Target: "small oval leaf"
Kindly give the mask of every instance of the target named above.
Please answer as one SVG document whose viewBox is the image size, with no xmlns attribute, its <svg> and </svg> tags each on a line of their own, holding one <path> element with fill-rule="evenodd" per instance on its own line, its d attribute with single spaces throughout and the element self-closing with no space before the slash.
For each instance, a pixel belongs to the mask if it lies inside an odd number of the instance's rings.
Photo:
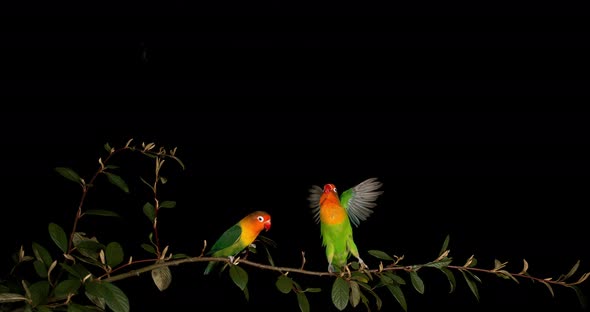
<svg viewBox="0 0 590 312">
<path fill-rule="evenodd" d="M 163 291 L 168 288 L 171 283 L 172 279 L 171 271 L 170 271 L 169 267 L 165 266 L 152 270 L 151 275 L 152 275 L 152 279 L 157 287 L 160 291 Z"/>
<path fill-rule="evenodd" d="M 151 222 L 153 222 L 155 217 L 155 208 L 152 203 L 147 202 L 143 207 L 143 212 L 148 218 Z"/>
<path fill-rule="evenodd" d="M 142 243 L 141 246 L 143 249 L 150 253 L 155 254 L 156 254 L 155 248 L 151 245 L 144 243 Z"/>
<path fill-rule="evenodd" d="M 474 280 L 468 276 L 464 270 L 460 270 L 462 273 L 465 280 L 476 299 L 479 303 L 479 295 L 477 285 L 476 285 Z"/>
<path fill-rule="evenodd" d="M 301 312 L 310 312 L 310 306 L 307 298 L 305 294 L 306 293 L 299 292 L 297 293 L 296 293 L 299 307 Z"/>
<path fill-rule="evenodd" d="M 419 277 L 417 272 L 415 271 L 409 271 L 411 282 L 413 286 L 416 290 L 418 292 L 421 294 L 424 294 L 424 285 L 423 280 Z"/>
<path fill-rule="evenodd" d="M 293 288 L 293 286 L 292 279 L 288 277 L 285 275 L 279 275 L 275 284 L 278 290 L 283 293 L 286 294 L 290 292 Z"/>
<path fill-rule="evenodd" d="M 58 247 L 62 252 L 66 253 L 67 251 L 68 242 L 66 234 L 62 227 L 55 223 L 50 223 L 48 226 L 49 233 L 51 238 Z"/>
<path fill-rule="evenodd" d="M 81 284 L 80 280 L 69 279 L 61 281 L 59 284 L 58 283 L 54 290 L 54 296 L 59 299 L 67 298 L 68 295 L 73 294 L 77 294 L 77 291 L 81 285 Z"/>
<path fill-rule="evenodd" d="M 174 208 L 176 205 L 176 201 L 164 201 L 160 203 L 160 208 Z"/>
<path fill-rule="evenodd" d="M 44 266 L 49 267 L 53 261 L 53 260 L 48 250 L 41 245 L 33 241 L 32 246 L 33 252 L 37 260 L 41 261 L 46 265 Z"/>
<path fill-rule="evenodd" d="M 124 254 L 122 246 L 117 242 L 110 242 L 106 247 L 105 255 L 106 257 L 106 262 L 108 266 L 114 267 L 121 263 L 124 259 Z"/>
<path fill-rule="evenodd" d="M 451 293 L 455 290 L 456 286 L 456 281 L 453 273 L 449 269 L 445 267 L 440 267 L 442 268 L 438 268 L 447 276 L 447 278 L 450 284 L 450 288 L 449 293 Z"/>
<path fill-rule="evenodd" d="M 341 311 L 345 309 L 348 304 L 349 300 L 349 296 L 350 288 L 349 283 L 345 280 L 343 278 L 337 277 L 334 282 L 332 288 L 331 297 L 332 295 L 332 301 L 335 307 Z"/>
<path fill-rule="evenodd" d="M 47 278 L 48 275 L 47 268 L 43 263 L 43 262 L 39 260 L 35 260 L 33 263 L 34 268 L 38 276 L 39 276 L 42 278 Z"/>
<path fill-rule="evenodd" d="M 125 294 L 120 288 L 115 285 L 111 283 L 103 283 L 104 288 L 107 290 L 105 294 L 105 298 L 106 305 L 110 308 L 115 312 L 129 312 L 130 310 L 129 302 L 128 298 Z"/>
<path fill-rule="evenodd" d="M 405 311 L 407 311 L 407 305 L 404 294 L 403 293 L 399 285 L 386 285 L 386 286 L 400 305 L 404 310 Z"/>
<path fill-rule="evenodd" d="M 368 253 L 376 258 L 384 260 L 388 260 L 393 261 L 394 259 L 386 253 L 382 251 L 378 250 L 368 250 Z"/>
<path fill-rule="evenodd" d="M 125 181 L 119 176 L 115 174 L 109 172 L 103 171 L 103 172 L 107 177 L 109 182 L 118 187 L 123 191 L 126 193 L 129 193 L 129 189 Z"/>
<path fill-rule="evenodd" d="M 355 307 L 360 303 L 361 295 L 359 286 L 357 282 L 353 281 L 351 281 L 350 284 L 351 291 L 350 296 L 350 302 L 353 307 Z"/>
<path fill-rule="evenodd" d="M 246 288 L 248 281 L 248 275 L 246 271 L 242 268 L 236 265 L 231 265 L 230 268 L 229 273 L 231 278 L 236 285 L 242 290 Z"/>
<path fill-rule="evenodd" d="M 50 288 L 50 285 L 48 281 L 39 281 L 29 286 L 29 290 L 31 295 L 32 306 L 34 307 L 40 304 L 42 304 L 46 303 Z"/>
<path fill-rule="evenodd" d="M 104 216 L 113 217 L 119 217 L 121 216 L 112 211 L 106 210 L 94 209 L 96 210 L 88 210 L 83 213 L 86 215 Z"/>
<path fill-rule="evenodd" d="M 57 172 L 61 175 L 69 180 L 70 180 L 77 183 L 81 183 L 82 180 L 80 176 L 73 170 L 69 168 L 65 167 L 56 167 L 55 170 Z"/>
</svg>

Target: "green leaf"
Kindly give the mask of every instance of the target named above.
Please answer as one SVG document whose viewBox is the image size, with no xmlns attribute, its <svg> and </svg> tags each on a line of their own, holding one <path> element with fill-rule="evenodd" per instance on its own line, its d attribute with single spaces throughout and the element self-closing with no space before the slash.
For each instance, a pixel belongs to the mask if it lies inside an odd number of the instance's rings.
<svg viewBox="0 0 590 312">
<path fill-rule="evenodd" d="M 73 170 L 69 168 L 65 167 L 56 167 L 55 170 L 58 173 L 69 180 L 70 180 L 77 183 L 81 183 L 82 181 L 81 177 Z"/>
<path fill-rule="evenodd" d="M 176 201 L 162 201 L 164 202 L 160 203 L 160 208 L 174 208 L 176 205 Z"/>
<path fill-rule="evenodd" d="M 28 299 L 24 296 L 20 294 L 16 293 L 0 293 L 0 303 L 16 302 L 23 301 L 27 300 Z"/>
<path fill-rule="evenodd" d="M 236 265 L 231 265 L 230 268 L 229 273 L 231 278 L 236 285 L 242 290 L 247 286 L 248 280 L 248 275 L 246 271 L 242 268 Z"/>
<path fill-rule="evenodd" d="M 306 293 L 300 292 L 296 293 L 296 294 L 298 302 L 298 305 L 301 311 L 302 312 L 308 312 L 310 311 L 310 307 L 309 302 L 305 294 Z"/>
<path fill-rule="evenodd" d="M 64 298 L 68 298 L 66 297 L 70 294 L 77 294 L 77 290 L 80 288 L 81 284 L 80 280 L 69 279 L 61 281 L 59 284 L 58 283 L 54 290 L 54 296 L 59 299 Z"/>
<path fill-rule="evenodd" d="M 160 267 L 151 271 L 151 273 L 152 279 L 157 287 L 160 291 L 163 291 L 168 288 L 171 283 L 172 279 L 172 275 L 170 270 L 169 267 L 165 266 L 164 267 Z"/>
<path fill-rule="evenodd" d="M 42 261 L 48 269 L 48 267 L 52 264 L 53 260 L 49 252 L 41 245 L 33 241 L 32 246 L 33 252 L 37 260 Z"/>
<path fill-rule="evenodd" d="M 307 292 L 316 293 L 321 292 L 321 288 L 313 288 L 309 287 L 311 288 L 305 288 L 307 289 L 303 290 L 303 292 Z"/>
<path fill-rule="evenodd" d="M 52 312 L 53 310 L 47 306 L 45 305 L 40 305 L 42 306 L 37 306 L 35 310 L 37 312 Z"/>
<path fill-rule="evenodd" d="M 107 306 L 115 312 L 129 312 L 130 309 L 128 297 L 125 294 L 120 288 L 115 285 L 111 283 L 104 283 L 102 284 L 107 290 L 104 298 Z"/>
<path fill-rule="evenodd" d="M 103 146 L 106 151 L 110 153 L 112 148 L 109 144 L 108 142 L 103 145 L 105 146 Z"/>
<path fill-rule="evenodd" d="M 141 177 L 140 176 L 140 180 L 145 184 L 153 191 L 153 185 L 152 185 L 145 180 Z"/>
<path fill-rule="evenodd" d="M 336 308 L 341 311 L 345 309 L 348 304 L 349 298 L 350 287 L 348 282 L 342 278 L 337 277 L 334 282 L 332 288 L 331 297 L 332 295 L 332 301 Z"/>
<path fill-rule="evenodd" d="M 177 162 L 181 167 L 184 171 L 185 169 L 186 168 L 184 164 L 178 157 L 174 156 L 168 156 L 170 157 L 177 161 Z"/>
<path fill-rule="evenodd" d="M 350 302 L 352 306 L 352 307 L 356 307 L 359 304 L 360 300 L 360 289 L 358 283 L 354 281 L 350 281 L 350 290 L 351 288 L 350 297 Z"/>
<path fill-rule="evenodd" d="M 371 286 L 365 283 L 359 282 L 358 284 L 362 287 L 374 297 L 376 301 L 376 305 L 378 310 L 380 310 L 382 306 L 382 300 L 372 288 Z"/>
<path fill-rule="evenodd" d="M 67 251 L 68 242 L 67 237 L 65 232 L 58 224 L 54 223 L 50 223 L 48 226 L 49 233 L 51 238 L 54 242 L 60 249 L 62 252 L 66 253 Z"/>
<path fill-rule="evenodd" d="M 580 304 L 582 310 L 586 310 L 587 306 L 587 299 L 585 295 L 581 289 L 577 286 L 570 286 L 575 292 Z"/>
<path fill-rule="evenodd" d="M 407 305 L 404 294 L 403 293 L 399 285 L 386 285 L 386 286 L 400 305 L 404 310 L 405 311 L 407 311 Z"/>
<path fill-rule="evenodd" d="M 124 259 L 124 252 L 122 246 L 117 242 L 110 242 L 106 247 L 105 254 L 107 266 L 108 264 L 110 267 L 114 267 L 121 263 Z"/>
<path fill-rule="evenodd" d="M 386 253 L 382 251 L 378 250 L 368 250 L 368 253 L 376 258 L 384 260 L 388 260 L 393 261 L 394 259 Z"/>
<path fill-rule="evenodd" d="M 93 210 L 88 210 L 83 213 L 86 215 L 104 216 L 111 217 L 120 217 L 120 215 L 112 211 L 106 210 L 95 209 Z"/>
<path fill-rule="evenodd" d="M 448 248 L 449 241 L 450 239 L 450 235 L 447 235 L 444 241 L 441 249 L 439 253 L 439 255 L 442 255 Z"/>
<path fill-rule="evenodd" d="M 109 172 L 103 171 L 103 172 L 107 177 L 109 181 L 109 182 L 118 187 L 123 191 L 126 193 L 129 193 L 129 189 L 125 181 L 119 176 L 115 174 Z"/>
<path fill-rule="evenodd" d="M 42 304 L 46 303 L 50 288 L 50 285 L 48 281 L 40 281 L 33 284 L 28 287 L 31 295 L 32 306 L 35 307 L 40 304 Z"/>
<path fill-rule="evenodd" d="M 450 288 L 449 293 L 451 293 L 455 290 L 456 286 L 456 281 L 453 273 L 449 269 L 445 267 L 440 267 L 442 268 L 438 268 L 447 276 L 447 278 L 450 284 Z"/>
<path fill-rule="evenodd" d="M 539 281 L 547 287 L 552 297 L 556 297 L 555 296 L 554 292 L 550 284 L 544 281 Z"/>
<path fill-rule="evenodd" d="M 70 304 L 68 306 L 67 312 L 97 312 L 101 311 L 99 308 L 90 306 L 85 306 L 70 302 Z"/>
<path fill-rule="evenodd" d="M 151 245 L 144 243 L 142 243 L 141 246 L 143 249 L 150 253 L 155 254 L 156 254 L 155 248 Z"/>
<path fill-rule="evenodd" d="M 424 284 L 422 280 L 418 275 L 417 271 L 410 271 L 409 273 L 410 275 L 410 279 L 413 286 L 416 290 L 418 292 L 421 294 L 424 294 Z"/>
<path fill-rule="evenodd" d="M 482 283 L 481 279 L 476 275 L 472 272 L 468 270 L 461 270 L 463 271 L 471 277 L 472 277 L 472 279 L 480 283 Z"/>
<path fill-rule="evenodd" d="M 46 266 L 44 265 L 42 261 L 36 260 L 33 263 L 34 268 L 38 276 L 42 278 L 47 278 L 48 274 L 48 270 Z"/>
<path fill-rule="evenodd" d="M 278 290 L 283 293 L 286 294 L 290 292 L 293 288 L 292 278 L 282 274 L 280 275 L 279 275 L 275 284 Z"/>
<path fill-rule="evenodd" d="M 152 203 L 146 202 L 143 207 L 143 212 L 148 218 L 151 222 L 153 222 L 155 217 L 155 208 Z"/>
<path fill-rule="evenodd" d="M 86 290 L 85 294 L 89 300 L 99 308 L 103 310 L 105 309 L 106 304 L 104 298 L 93 295 L 87 291 Z"/>
<path fill-rule="evenodd" d="M 189 256 L 183 253 L 179 253 L 177 254 L 173 254 L 172 259 L 175 259 L 188 258 Z"/>
<path fill-rule="evenodd" d="M 473 294 L 479 303 L 479 295 L 477 285 L 476 285 L 474 280 L 467 274 L 465 270 L 460 270 L 462 273 L 464 277 L 464 278 Z"/>
<path fill-rule="evenodd" d="M 562 280 L 564 281 L 566 280 L 574 274 L 577 270 L 579 266 L 580 262 L 580 260 L 578 260 L 570 270 L 563 278 Z"/>
<path fill-rule="evenodd" d="M 390 279 L 395 283 L 399 284 L 400 285 L 405 285 L 406 283 L 404 279 L 398 275 L 392 272 L 383 272 L 383 275 L 381 276 L 385 276 Z"/>
<path fill-rule="evenodd" d="M 243 291 L 246 301 L 249 301 L 249 291 L 247 286 L 245 287 L 244 287 Z"/>
<path fill-rule="evenodd" d="M 97 241 L 92 239 L 82 239 L 76 244 L 75 245 L 76 249 L 83 255 L 87 257 L 95 260 L 98 259 L 98 254 L 100 250 L 105 248 L 105 246 Z"/>
<path fill-rule="evenodd" d="M 351 279 L 354 280 L 366 283 L 370 282 L 369 281 L 369 277 L 364 273 L 356 271 L 357 272 L 352 272 Z"/>
<path fill-rule="evenodd" d="M 431 262 L 421 265 L 424 267 L 429 267 L 440 268 L 447 267 L 452 261 L 452 259 L 450 258 L 445 258 L 439 261 Z"/>
</svg>

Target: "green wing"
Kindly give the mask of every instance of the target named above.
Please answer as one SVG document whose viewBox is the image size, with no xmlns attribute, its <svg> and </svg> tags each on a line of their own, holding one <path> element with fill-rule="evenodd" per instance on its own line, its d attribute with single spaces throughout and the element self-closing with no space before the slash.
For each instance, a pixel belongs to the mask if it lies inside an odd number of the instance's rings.
<svg viewBox="0 0 590 312">
<path fill-rule="evenodd" d="M 215 252 L 228 247 L 236 243 L 240 238 L 242 230 L 238 224 L 235 224 L 223 233 L 210 249 L 207 255 L 211 255 Z"/>
<path fill-rule="evenodd" d="M 350 220 L 357 228 L 361 221 L 365 220 L 370 216 L 373 211 L 372 209 L 376 206 L 375 202 L 378 196 L 384 192 L 382 191 L 376 191 L 382 186 L 381 182 L 377 181 L 377 178 L 370 178 L 343 192 L 340 197 L 341 204 L 346 210 Z"/>
</svg>

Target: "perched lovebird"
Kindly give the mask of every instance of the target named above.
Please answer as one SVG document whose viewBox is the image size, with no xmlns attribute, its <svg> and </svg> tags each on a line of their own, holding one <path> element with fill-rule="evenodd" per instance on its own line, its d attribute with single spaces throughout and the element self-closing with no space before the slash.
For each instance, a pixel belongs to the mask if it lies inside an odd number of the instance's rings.
<svg viewBox="0 0 590 312">
<path fill-rule="evenodd" d="M 341 271 L 347 264 L 347 260 L 351 254 L 358 259 L 362 267 L 367 267 L 363 260 L 361 259 L 356 245 L 353 239 L 353 233 L 351 223 L 358 227 L 359 223 L 367 219 L 371 214 L 376 205 L 375 201 L 383 192 L 378 190 L 382 184 L 375 178 L 370 178 L 357 185 L 341 193 L 340 199 L 334 184 L 325 184 L 323 188 L 316 185 L 312 186 L 308 199 L 313 212 L 315 221 L 320 224 L 321 234 L 323 240 L 322 244 L 325 248 L 329 272 Z"/>
<path fill-rule="evenodd" d="M 267 231 L 271 228 L 271 217 L 267 212 L 261 211 L 256 211 L 249 214 L 242 219 L 223 233 L 207 253 L 206 255 L 216 257 L 227 257 L 232 258 L 251 244 L 253 243 L 263 229 Z M 217 262 L 211 260 L 208 264 L 204 272 L 205 275 L 209 274 L 212 270 Z"/>
</svg>

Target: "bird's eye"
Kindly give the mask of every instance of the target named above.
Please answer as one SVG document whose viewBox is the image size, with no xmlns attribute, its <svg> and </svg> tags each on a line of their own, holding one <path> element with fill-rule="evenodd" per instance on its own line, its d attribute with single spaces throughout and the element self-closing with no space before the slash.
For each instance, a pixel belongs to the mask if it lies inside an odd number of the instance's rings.
<svg viewBox="0 0 590 312">
<path fill-rule="evenodd" d="M 263 216 L 258 216 L 257 219 L 259 222 L 263 222 L 264 220 Z"/>
</svg>

